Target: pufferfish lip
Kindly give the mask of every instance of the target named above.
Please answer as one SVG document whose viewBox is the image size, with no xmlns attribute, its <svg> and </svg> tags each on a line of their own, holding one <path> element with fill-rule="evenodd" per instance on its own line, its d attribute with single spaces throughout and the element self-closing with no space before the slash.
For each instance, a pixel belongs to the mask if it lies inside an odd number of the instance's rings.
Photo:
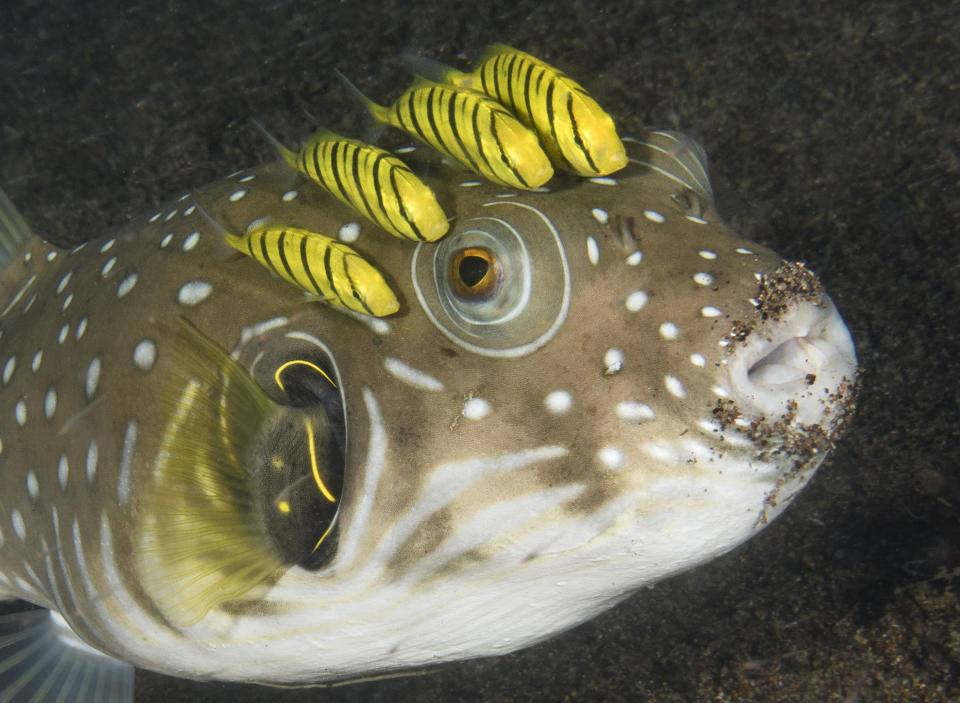
<svg viewBox="0 0 960 703">
<path fill-rule="evenodd" d="M 856 376 L 857 362 L 852 338 L 832 301 L 824 295 L 818 301 L 804 300 L 791 304 L 774 319 L 764 321 L 754 330 L 744 334 L 727 361 L 730 389 L 742 413 L 755 418 L 771 418 L 789 413 L 796 422 L 805 425 L 812 425 L 828 421 L 835 412 L 831 401 L 846 393 Z"/>
</svg>

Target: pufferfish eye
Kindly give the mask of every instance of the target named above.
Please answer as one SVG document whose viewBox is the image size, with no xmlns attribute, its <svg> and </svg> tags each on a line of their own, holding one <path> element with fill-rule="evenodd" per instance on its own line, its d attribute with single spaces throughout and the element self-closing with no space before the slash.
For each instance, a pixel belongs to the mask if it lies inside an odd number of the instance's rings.
<svg viewBox="0 0 960 703">
<path fill-rule="evenodd" d="M 449 276 L 454 293 L 461 298 L 478 300 L 488 298 L 495 295 L 502 282 L 502 270 L 497 254 L 485 247 L 466 247 L 454 253 L 451 259 Z"/>
<path fill-rule="evenodd" d="M 418 300 L 431 322 L 446 336 L 467 350 L 488 356 L 513 357 L 530 353 L 548 341 L 562 324 L 569 306 L 570 290 L 569 268 L 563 246 L 555 226 L 542 211 L 530 204 L 517 201 L 495 201 L 481 204 L 483 215 L 463 219 L 438 245 L 418 246 L 412 262 L 415 289 Z"/>
</svg>

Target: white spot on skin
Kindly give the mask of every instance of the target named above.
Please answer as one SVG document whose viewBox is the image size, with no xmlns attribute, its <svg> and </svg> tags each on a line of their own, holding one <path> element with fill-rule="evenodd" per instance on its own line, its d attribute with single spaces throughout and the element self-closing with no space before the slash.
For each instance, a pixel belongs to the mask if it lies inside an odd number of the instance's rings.
<svg viewBox="0 0 960 703">
<path fill-rule="evenodd" d="M 87 327 L 88 322 L 88 318 L 84 315 L 80 320 L 76 329 L 75 337 L 78 342 L 83 336 Z"/>
<path fill-rule="evenodd" d="M 68 284 L 72 276 L 72 272 L 68 272 L 68 273 L 64 275 L 58 284 L 56 291 L 58 295 L 63 292 L 63 291 Z"/>
<path fill-rule="evenodd" d="M 720 424 L 712 420 L 702 419 L 697 423 L 701 430 L 707 433 L 711 434 L 720 432 L 721 430 Z"/>
<path fill-rule="evenodd" d="M 686 393 L 685 388 L 680 380 L 674 376 L 668 374 L 664 379 L 665 385 L 668 391 L 677 398 L 686 398 Z"/>
<path fill-rule="evenodd" d="M 57 251 L 51 251 L 46 254 L 46 258 L 47 262 L 51 262 L 55 259 L 57 255 Z"/>
<path fill-rule="evenodd" d="M 665 217 L 660 213 L 656 211 L 652 210 L 645 210 L 643 214 L 646 218 L 652 222 L 659 224 L 665 222 Z"/>
<path fill-rule="evenodd" d="M 127 425 L 124 437 L 117 483 L 118 501 L 121 506 L 125 506 L 130 499 L 131 491 L 131 473 L 137 437 L 137 424 L 136 420 L 130 420 Z"/>
<path fill-rule="evenodd" d="M 754 252 L 748 249 L 740 247 L 739 247 L 735 249 L 735 253 L 746 255 L 750 255 L 754 254 Z"/>
<path fill-rule="evenodd" d="M 617 404 L 616 409 L 617 418 L 627 422 L 640 422 L 653 420 L 655 416 L 653 409 L 648 405 L 635 401 L 624 401 Z"/>
<path fill-rule="evenodd" d="M 360 232 L 360 223 L 353 221 L 343 224 L 338 230 L 338 238 L 345 243 L 355 242 L 359 238 Z"/>
<path fill-rule="evenodd" d="M 144 339 L 135 346 L 133 354 L 133 362 L 137 369 L 143 372 L 147 372 L 151 371 L 156 361 L 157 351 L 156 345 L 152 340 Z"/>
<path fill-rule="evenodd" d="M 469 187 L 474 187 L 482 185 L 482 181 L 467 181 L 459 183 L 460 187 L 468 188 Z"/>
<path fill-rule="evenodd" d="M 488 416 L 492 410 L 491 404 L 486 400 L 482 398 L 470 398 L 465 402 L 461 412 L 464 417 L 473 420 L 481 420 Z"/>
<path fill-rule="evenodd" d="M 729 390 L 723 387 L 715 385 L 711 387 L 711 391 L 716 395 L 720 397 L 727 397 L 730 395 Z"/>
<path fill-rule="evenodd" d="M 230 202 L 237 202 L 243 198 L 247 194 L 247 190 L 243 189 L 234 192 L 230 194 L 229 198 Z"/>
<path fill-rule="evenodd" d="M 298 195 L 298 190 L 290 190 L 285 192 L 282 196 L 282 202 L 290 202 L 295 199 Z"/>
<path fill-rule="evenodd" d="M 58 463 L 58 481 L 62 490 L 66 490 L 68 482 L 69 470 L 69 466 L 67 458 L 65 454 L 61 454 Z"/>
<path fill-rule="evenodd" d="M 690 354 L 689 361 L 695 366 L 702 368 L 706 367 L 706 359 L 703 355 L 698 353 Z"/>
<path fill-rule="evenodd" d="M 614 348 L 610 348 L 605 352 L 604 359 L 604 373 L 607 375 L 611 375 L 621 371 L 624 359 L 624 355 L 621 350 Z"/>
<path fill-rule="evenodd" d="M 37 296 L 35 293 L 28 301 L 24 307 L 23 312 L 25 314 L 30 310 L 36 300 Z"/>
<path fill-rule="evenodd" d="M 660 461 L 672 463 L 678 463 L 679 458 L 677 452 L 670 448 L 654 444 L 645 444 L 643 448 L 649 456 Z"/>
<path fill-rule="evenodd" d="M 105 253 L 111 249 L 114 245 L 116 241 L 115 237 L 110 239 L 102 245 L 100 249 L 100 253 Z"/>
<path fill-rule="evenodd" d="M 50 387 L 46 393 L 44 399 L 44 413 L 47 420 L 52 419 L 56 411 L 57 401 L 57 394 L 54 387 Z"/>
<path fill-rule="evenodd" d="M 642 251 L 635 251 L 628 256 L 625 261 L 627 265 L 631 266 L 635 266 L 640 264 L 642 260 Z"/>
<path fill-rule="evenodd" d="M 597 222 L 601 224 L 607 224 L 609 220 L 609 215 L 607 211 L 603 209 L 599 208 L 592 208 L 591 213 Z"/>
<path fill-rule="evenodd" d="M 709 250 L 701 250 L 697 253 L 703 258 L 709 260 L 713 260 L 717 259 L 718 255 L 714 252 Z"/>
<path fill-rule="evenodd" d="M 12 509 L 10 516 L 11 522 L 15 533 L 21 540 L 25 540 L 26 534 L 26 527 L 22 516 L 17 509 Z"/>
<path fill-rule="evenodd" d="M 177 299 L 180 304 L 189 307 L 195 306 L 201 303 L 211 294 L 213 289 L 212 285 L 208 282 L 200 280 L 195 280 L 185 284 L 178 290 Z"/>
<path fill-rule="evenodd" d="M 415 151 L 416 147 L 412 145 L 408 145 L 406 146 L 399 147 L 393 151 L 397 154 L 406 154 Z"/>
<path fill-rule="evenodd" d="M 61 310 L 64 311 L 70 306 L 75 295 L 71 292 L 66 297 L 61 307 Z"/>
<path fill-rule="evenodd" d="M 648 295 L 645 291 L 637 290 L 628 295 L 625 302 L 626 309 L 631 312 L 636 312 L 645 307 L 649 299 Z"/>
<path fill-rule="evenodd" d="M 166 248 L 170 243 L 173 237 L 173 232 L 165 234 L 160 243 L 160 248 Z"/>
<path fill-rule="evenodd" d="M 92 484 L 95 478 L 98 460 L 98 445 L 96 441 L 92 440 L 89 445 L 86 460 L 86 474 L 88 483 Z"/>
<path fill-rule="evenodd" d="M 659 332 L 662 337 L 667 340 L 674 340 L 679 336 L 679 330 L 677 325 L 671 322 L 663 322 L 659 328 Z"/>
<path fill-rule="evenodd" d="M 164 222 L 168 222 L 173 219 L 176 215 L 178 211 L 177 210 L 173 210 L 168 213 L 164 218 Z"/>
<path fill-rule="evenodd" d="M 411 386 L 420 390 L 433 391 L 442 391 L 444 387 L 443 383 L 437 379 L 417 369 L 410 366 L 395 358 L 389 357 L 384 359 L 384 368 L 392 375 L 399 380 Z"/>
<path fill-rule="evenodd" d="M 115 265 L 117 261 L 117 257 L 111 257 L 104 265 L 101 270 L 101 275 L 103 278 L 107 277 L 112 270 Z"/>
<path fill-rule="evenodd" d="M 153 223 L 157 221 L 161 216 L 162 212 L 157 212 L 149 218 L 148 223 Z"/>
<path fill-rule="evenodd" d="M 691 215 L 685 215 L 686 219 L 692 222 L 699 224 L 708 224 L 707 220 L 697 216 Z"/>
<path fill-rule="evenodd" d="M 698 272 L 693 276 L 693 280 L 699 285 L 706 286 L 712 285 L 715 281 L 714 277 L 710 274 L 705 272 Z"/>
<path fill-rule="evenodd" d="M 193 213 L 196 209 L 196 205 L 191 205 L 185 210 L 184 215 L 187 216 L 192 215 Z"/>
<path fill-rule="evenodd" d="M 22 397 L 15 405 L 15 418 L 19 426 L 23 427 L 27 420 L 27 411 L 25 401 Z"/>
<path fill-rule="evenodd" d="M 58 337 L 58 343 L 63 344 L 69 334 L 70 327 L 69 323 L 62 325 Z"/>
<path fill-rule="evenodd" d="M 35 501 L 39 498 L 39 485 L 38 480 L 34 472 L 32 470 L 27 473 L 26 482 L 28 493 L 31 499 Z"/>
<path fill-rule="evenodd" d="M 2 379 L 3 385 L 7 385 L 12 377 L 16 366 L 16 357 L 15 355 L 8 358 L 4 365 L 2 373 Z"/>
<path fill-rule="evenodd" d="M 596 240 L 591 235 L 587 239 L 587 252 L 590 263 L 595 266 L 599 263 L 599 248 Z"/>
<path fill-rule="evenodd" d="M 572 407 L 572 397 L 570 393 L 564 390 L 556 390 L 549 393 L 545 398 L 545 405 L 549 413 L 556 415 L 561 415 L 569 412 Z"/>
<path fill-rule="evenodd" d="M 613 186 L 617 185 L 616 179 L 608 177 L 593 177 L 588 179 L 590 182 L 601 185 Z"/>
<path fill-rule="evenodd" d="M 119 300 L 127 296 L 137 283 L 138 277 L 136 273 L 130 273 L 120 283 L 117 290 L 117 296 Z"/>
<path fill-rule="evenodd" d="M 606 446 L 599 450 L 596 457 L 599 462 L 608 469 L 615 470 L 622 468 L 625 463 L 625 457 L 622 451 L 616 447 Z"/>
<path fill-rule="evenodd" d="M 245 183 L 254 180 L 255 176 L 255 174 L 249 174 L 237 180 L 240 181 L 238 182 Z"/>
<path fill-rule="evenodd" d="M 719 317 L 723 315 L 723 311 L 716 307 L 712 306 L 706 306 L 701 309 L 701 315 L 708 318 Z"/>
<path fill-rule="evenodd" d="M 40 349 L 34 355 L 31 362 L 31 369 L 33 373 L 36 373 L 39 369 L 42 363 L 43 351 L 44 350 Z"/>
<path fill-rule="evenodd" d="M 99 380 L 101 365 L 100 357 L 99 356 L 92 359 L 88 366 L 85 379 L 85 391 L 88 399 L 92 399 L 96 392 Z"/>
<path fill-rule="evenodd" d="M 182 245 L 182 251 L 186 252 L 192 250 L 198 244 L 200 237 L 199 231 L 194 231 L 189 234 L 185 239 Z"/>
</svg>

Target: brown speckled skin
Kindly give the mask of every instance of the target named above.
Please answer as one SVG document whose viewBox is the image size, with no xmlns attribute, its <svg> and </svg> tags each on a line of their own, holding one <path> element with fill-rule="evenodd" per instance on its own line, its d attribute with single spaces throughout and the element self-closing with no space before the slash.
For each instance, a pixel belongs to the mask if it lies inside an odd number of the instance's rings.
<svg viewBox="0 0 960 703">
<path fill-rule="evenodd" d="M 0 181 L 34 227 L 52 237 L 92 236 L 173 195 L 270 156 L 253 131 L 238 128 L 241 119 L 254 114 L 290 140 L 309 130 L 302 106 L 329 122 L 358 120 L 334 86 L 332 67 L 350 72 L 371 95 L 399 91 L 404 74 L 395 58 L 404 49 L 455 62 L 458 51 L 475 58 L 487 42 L 506 41 L 558 64 L 590 89 L 628 132 L 645 123 L 689 129 L 706 144 L 721 182 L 720 210 L 742 231 L 792 259 L 804 259 L 822 278 L 851 326 L 865 369 L 860 410 L 852 431 L 797 504 L 765 533 L 725 559 L 656 587 L 560 639 L 508 657 L 447 667 L 434 674 L 328 690 L 275 691 L 235 685 L 197 684 L 137 672 L 137 701 L 570 700 L 746 701 L 947 700 L 958 695 L 958 599 L 932 576 L 958 566 L 958 446 L 949 440 L 958 422 L 956 268 L 958 223 L 955 92 L 960 18 L 953 3 L 872 2 L 852 8 L 809 2 L 735 4 L 494 2 L 479 12 L 474 3 L 203 4 L 146 2 L 129 9 L 61 2 L 8 3 L 0 11 L 0 83 L 4 97 L 0 129 Z"/>
</svg>

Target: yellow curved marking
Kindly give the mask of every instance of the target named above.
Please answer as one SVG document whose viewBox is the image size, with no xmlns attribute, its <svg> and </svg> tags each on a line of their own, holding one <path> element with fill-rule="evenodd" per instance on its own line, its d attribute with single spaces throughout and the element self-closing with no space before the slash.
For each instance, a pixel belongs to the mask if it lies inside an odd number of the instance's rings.
<svg viewBox="0 0 960 703">
<path fill-rule="evenodd" d="M 332 522 L 331 524 L 320 538 L 311 552 L 311 555 L 316 552 L 319 547 L 323 543 L 330 533 L 334 526 L 335 522 Z"/>
<path fill-rule="evenodd" d="M 286 500 L 282 500 L 277 503 L 277 507 L 281 512 L 285 514 L 289 514 L 291 510 L 291 506 L 290 506 L 289 502 L 285 501 Z"/>
<path fill-rule="evenodd" d="M 321 374 L 334 388 L 338 388 L 332 380 L 321 368 L 309 361 L 299 359 L 295 359 L 286 362 L 278 367 L 275 372 L 275 381 L 281 390 L 285 392 L 285 388 L 280 378 L 282 372 L 291 365 L 298 364 L 303 364 L 313 369 Z"/>
<path fill-rule="evenodd" d="M 336 499 L 324 484 L 320 476 L 317 462 L 313 430 L 308 419 L 303 419 L 308 436 L 310 452 L 311 467 L 314 479 L 319 489 L 326 499 L 331 502 L 336 502 Z"/>
</svg>

